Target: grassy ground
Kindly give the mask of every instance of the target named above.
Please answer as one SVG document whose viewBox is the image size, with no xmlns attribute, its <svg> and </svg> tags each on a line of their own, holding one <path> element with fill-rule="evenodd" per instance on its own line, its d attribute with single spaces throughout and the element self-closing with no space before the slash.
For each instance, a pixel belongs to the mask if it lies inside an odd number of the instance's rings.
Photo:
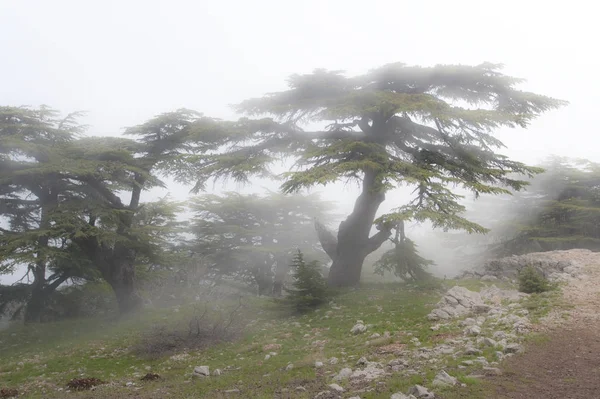
<svg viewBox="0 0 600 399">
<path fill-rule="evenodd" d="M 446 281 L 441 283 L 424 285 L 390 284 L 370 284 L 359 289 L 342 293 L 330 304 L 306 316 L 280 318 L 266 300 L 251 298 L 245 300 L 241 315 L 251 321 L 251 325 L 239 339 L 202 348 L 190 349 L 180 348 L 177 353 L 156 357 L 134 354 L 132 350 L 143 337 L 151 336 L 157 327 L 184 331 L 194 311 L 191 306 L 168 309 L 149 310 L 129 320 L 89 319 L 11 328 L 0 333 L 0 388 L 16 388 L 26 398 L 127 398 L 217 398 L 234 396 L 248 398 L 312 398 L 332 382 L 332 376 L 345 366 L 354 367 L 357 359 L 363 356 L 382 362 L 395 358 L 393 354 L 381 353 L 384 346 L 392 344 L 408 349 L 415 348 L 414 337 L 418 338 L 423 347 L 430 347 L 450 337 L 460 335 L 462 330 L 455 323 L 433 332 L 426 316 L 447 288 L 457 283 L 472 289 L 479 289 L 484 285 L 478 281 Z M 360 394 L 362 399 L 389 398 L 392 393 L 403 392 L 416 383 L 428 385 L 436 374 L 433 368 L 411 377 L 388 376 L 361 386 L 350 386 L 345 382 L 338 382 L 350 392 L 365 388 L 374 389 Z M 445 369 L 460 380 L 466 387 L 435 391 L 441 398 L 490 398 L 486 383 L 467 377 L 472 368 L 459 369 L 458 365 L 468 357 L 453 359 L 449 357 L 445 361 Z M 93 391 L 65 393 L 70 379 L 95 377 L 107 382 Z M 201 365 L 223 370 L 223 375 L 200 379 L 191 378 L 194 367 Z M 530 299 L 530 308 L 540 312 L 552 305 L 553 296 Z M 352 335 L 349 331 L 358 319 L 371 326 L 366 334 Z M 143 382 L 139 379 L 148 372 L 157 373 L 162 378 L 151 382 Z M 494 348 L 489 348 L 483 355 L 493 361 Z M 314 368 L 315 361 L 323 361 L 324 368 Z M 329 364 L 332 357 L 339 358 L 339 364 Z M 381 334 L 380 338 L 368 338 L 375 333 Z M 265 360 L 270 351 L 278 353 Z M 305 387 L 306 391 L 295 390 L 299 386 Z M 226 393 L 230 389 L 239 393 Z"/>
</svg>

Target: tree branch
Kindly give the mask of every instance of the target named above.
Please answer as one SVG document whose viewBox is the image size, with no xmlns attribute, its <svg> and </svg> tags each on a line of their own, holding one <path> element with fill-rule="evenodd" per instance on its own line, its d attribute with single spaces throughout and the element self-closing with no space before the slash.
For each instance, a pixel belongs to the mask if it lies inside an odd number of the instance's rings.
<svg viewBox="0 0 600 399">
<path fill-rule="evenodd" d="M 320 242 L 323 249 L 333 261 L 337 256 L 337 246 L 338 244 L 337 239 L 334 234 L 330 231 L 321 223 L 315 217 L 314 222 L 316 231 Z"/>
<path fill-rule="evenodd" d="M 369 254 L 376 250 L 390 237 L 391 233 L 391 229 L 385 227 L 374 235 L 370 237 L 367 245 L 367 250 Z"/>
</svg>

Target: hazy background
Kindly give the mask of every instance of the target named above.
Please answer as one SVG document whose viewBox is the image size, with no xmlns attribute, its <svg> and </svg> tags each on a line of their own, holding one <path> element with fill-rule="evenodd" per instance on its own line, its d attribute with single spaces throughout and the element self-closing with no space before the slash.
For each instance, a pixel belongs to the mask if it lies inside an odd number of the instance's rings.
<svg viewBox="0 0 600 399">
<path fill-rule="evenodd" d="M 141 123 L 157 114 L 183 107 L 197 110 L 213 117 L 236 118 L 228 105 L 269 92 L 285 89 L 285 78 L 291 74 L 311 72 L 315 68 L 342 69 L 353 75 L 392 61 L 426 66 L 441 63 L 478 64 L 485 61 L 505 63 L 505 73 L 529 79 L 522 88 L 569 101 L 571 105 L 543 116 L 528 129 L 502 130 L 498 135 L 508 146 L 503 153 L 522 161 L 535 164 L 544 156 L 551 153 L 599 161 L 595 128 L 600 99 L 598 95 L 600 62 L 597 49 L 600 32 L 593 3 L 585 0 L 565 2 L 539 1 L 311 1 L 170 1 L 124 0 L 118 1 L 0 0 L 0 104 L 17 106 L 46 104 L 65 113 L 80 110 L 89 111 L 85 119 L 91 135 L 119 135 L 124 127 Z M 339 201 L 341 214 L 349 212 L 355 198 L 355 188 L 338 184 L 325 190 L 328 199 Z M 389 194 L 382 211 L 403 204 L 406 195 L 400 191 Z M 172 197 L 187 197 L 188 187 L 170 185 Z M 277 185 L 269 182 L 258 182 L 243 191 L 259 191 L 264 187 L 275 189 Z M 155 190 L 146 199 L 166 195 L 166 190 Z M 217 189 L 243 189 L 234 185 Z M 14 281 L 12 277 L 4 276 L 2 282 Z"/>
</svg>

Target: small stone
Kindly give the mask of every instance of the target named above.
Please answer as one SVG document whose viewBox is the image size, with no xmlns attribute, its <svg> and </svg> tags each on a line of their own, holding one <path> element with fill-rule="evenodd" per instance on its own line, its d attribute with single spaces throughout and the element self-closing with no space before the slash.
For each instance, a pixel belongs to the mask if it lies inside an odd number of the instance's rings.
<svg viewBox="0 0 600 399">
<path fill-rule="evenodd" d="M 373 339 L 381 337 L 382 336 L 378 333 L 375 333 L 373 334 L 368 338 Z"/>
<path fill-rule="evenodd" d="M 366 331 L 367 331 L 367 327 L 363 324 L 362 323 L 358 323 L 354 325 L 350 331 L 351 333 L 355 335 L 363 333 Z"/>
<path fill-rule="evenodd" d="M 508 344 L 504 349 L 504 353 L 507 354 L 517 353 L 522 351 L 522 349 L 521 345 L 512 343 L 514 344 Z"/>
<path fill-rule="evenodd" d="M 493 347 L 497 345 L 497 342 L 491 338 L 485 337 L 483 340 L 483 344 L 490 347 Z"/>
<path fill-rule="evenodd" d="M 289 364 L 286 366 L 286 370 L 288 371 L 293 369 L 294 367 L 294 365 L 293 364 Z"/>
<path fill-rule="evenodd" d="M 134 383 L 130 381 L 125 384 L 127 387 L 130 387 L 134 385 Z"/>
<path fill-rule="evenodd" d="M 442 370 L 436 376 L 432 383 L 432 385 L 437 386 L 453 386 L 457 384 L 458 380 L 454 377 L 450 376 L 447 372 Z"/>
<path fill-rule="evenodd" d="M 220 369 L 215 369 L 212 374 L 212 375 L 216 376 L 220 376 L 222 374 L 222 370 Z"/>
<path fill-rule="evenodd" d="M 349 378 L 352 374 L 353 372 L 351 368 L 344 368 L 340 370 L 340 371 L 334 378 L 334 380 L 338 381 Z"/>
<path fill-rule="evenodd" d="M 337 384 L 333 383 L 334 384 L 330 384 L 327 386 L 331 389 L 330 390 L 341 393 L 345 391 L 344 388 Z"/>
<path fill-rule="evenodd" d="M 478 349 L 471 347 L 467 347 L 464 352 L 467 355 L 478 355 L 482 353 L 482 351 Z"/>
<path fill-rule="evenodd" d="M 477 336 L 478 335 L 481 333 L 481 329 L 479 326 L 475 325 L 468 327 L 465 331 L 466 334 L 469 335 Z"/>
<path fill-rule="evenodd" d="M 329 363 L 332 365 L 333 365 L 337 364 L 339 360 L 337 359 L 339 358 L 333 357 L 329 359 Z"/>
<path fill-rule="evenodd" d="M 209 366 L 196 366 L 194 369 L 194 374 L 200 376 L 209 376 L 210 374 L 209 370 Z"/>
<path fill-rule="evenodd" d="M 231 389 L 223 391 L 225 394 L 235 394 L 240 393 L 240 390 L 238 389 Z"/>
<path fill-rule="evenodd" d="M 362 357 L 357 361 L 356 365 L 365 365 L 369 362 L 368 361 L 365 357 Z"/>
<path fill-rule="evenodd" d="M 324 366 L 323 362 L 317 361 L 315 363 L 315 368 L 322 368 Z"/>
<path fill-rule="evenodd" d="M 435 395 L 432 393 L 426 388 L 420 385 L 416 385 L 412 387 L 411 387 L 408 392 L 409 398 L 411 394 L 412 396 L 413 394 L 416 398 L 431 399 L 435 399 Z"/>
<path fill-rule="evenodd" d="M 270 359 L 271 357 L 271 355 L 270 354 L 266 354 L 264 359 L 265 361 Z"/>
<path fill-rule="evenodd" d="M 498 368 L 490 367 L 483 367 L 483 370 L 486 375 L 493 375 L 498 376 L 502 375 L 502 370 Z"/>
<path fill-rule="evenodd" d="M 306 390 L 306 388 L 302 386 L 297 386 L 295 389 L 296 391 L 301 392 L 305 392 Z"/>
<path fill-rule="evenodd" d="M 390 399 L 416 399 L 415 396 L 411 395 L 406 395 L 402 393 L 395 393 L 391 395 Z"/>
</svg>

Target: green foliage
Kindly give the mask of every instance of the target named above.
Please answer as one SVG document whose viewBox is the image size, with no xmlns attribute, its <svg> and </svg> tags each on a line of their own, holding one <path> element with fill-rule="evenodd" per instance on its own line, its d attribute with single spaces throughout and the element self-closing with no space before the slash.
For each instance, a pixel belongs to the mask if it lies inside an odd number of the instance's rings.
<svg viewBox="0 0 600 399">
<path fill-rule="evenodd" d="M 294 280 L 292 284 L 292 288 L 286 288 L 287 296 L 280 300 L 284 307 L 291 308 L 296 312 L 301 313 L 305 313 L 313 310 L 327 301 L 329 295 L 326 282 L 320 272 L 317 261 L 306 262 L 302 253 L 299 249 L 293 259 L 291 266 L 293 273 Z"/>
<path fill-rule="evenodd" d="M 503 145 L 493 134 L 493 130 L 504 127 L 525 127 L 543 112 L 563 106 L 566 102 L 519 90 L 517 86 L 522 80 L 501 74 L 502 65 L 486 63 L 474 66 L 454 65 L 441 65 L 425 68 L 396 63 L 382 66 L 362 75 L 349 77 L 338 71 L 315 70 L 312 74 L 290 76 L 288 90 L 245 101 L 237 106 L 238 112 L 253 116 L 265 116 L 261 119 L 244 118 L 222 124 L 223 150 L 191 160 L 190 168 L 195 170 L 196 189 L 201 189 L 209 179 L 232 179 L 246 183 L 252 175 L 271 176 L 269 166 L 284 157 L 296 160 L 296 169 L 283 175 L 283 192 L 294 192 L 317 185 L 326 185 L 339 180 L 364 182 L 366 190 L 382 193 L 401 185 L 415 186 L 415 197 L 407 204 L 401 204 L 392 212 L 381 217 L 380 222 L 391 222 L 408 216 L 417 221 L 431 220 L 436 227 L 482 233 L 485 228 L 460 216 L 464 209 L 459 203 L 461 197 L 448 188 L 460 186 L 476 195 L 506 193 L 510 190 L 521 190 L 527 183 L 517 175 L 531 176 L 541 170 L 510 160 L 494 151 Z M 301 127 L 309 124 L 325 126 L 309 132 Z M 184 179 L 193 177 L 188 168 L 180 177 Z M 372 173 L 376 177 L 368 183 L 364 177 Z"/>
<path fill-rule="evenodd" d="M 600 231 L 596 228 L 600 223 L 600 197 L 598 187 L 600 187 L 600 165 L 586 160 L 576 160 L 558 157 L 552 157 L 543 164 L 545 172 L 532 180 L 528 193 L 516 195 L 512 202 L 510 216 L 505 219 L 499 229 L 503 230 L 505 237 L 495 251 L 500 255 L 555 250 L 565 250 L 575 248 L 584 248 L 592 250 L 600 250 Z"/>
<path fill-rule="evenodd" d="M 428 279 L 432 276 L 426 271 L 426 267 L 435 263 L 420 256 L 413 241 L 406 239 L 395 245 L 395 247 L 385 252 L 379 260 L 375 262 L 375 268 L 374 272 L 383 276 L 386 272 L 390 272 L 406 281 L 420 281 Z"/>
<path fill-rule="evenodd" d="M 540 293 L 544 292 L 549 291 L 553 289 L 553 285 L 538 271 L 532 266 L 528 266 L 519 271 L 518 277 L 519 291 L 526 293 Z"/>
<path fill-rule="evenodd" d="M 226 275 L 240 279 L 258 287 L 259 294 L 278 294 L 273 283 L 282 283 L 288 273 L 289 265 L 293 255 L 291 248 L 297 247 L 312 258 L 323 262 L 327 262 L 327 256 L 319 245 L 314 228 L 314 218 L 327 221 L 332 204 L 321 199 L 317 194 L 307 195 L 286 195 L 275 193 L 264 195 L 244 195 L 232 192 L 219 195 L 209 194 L 192 199 L 190 207 L 194 215 L 190 222 L 190 231 L 195 237 L 189 246 L 192 251 L 203 256 L 203 262 L 207 263 L 213 275 L 221 276 Z"/>
</svg>

